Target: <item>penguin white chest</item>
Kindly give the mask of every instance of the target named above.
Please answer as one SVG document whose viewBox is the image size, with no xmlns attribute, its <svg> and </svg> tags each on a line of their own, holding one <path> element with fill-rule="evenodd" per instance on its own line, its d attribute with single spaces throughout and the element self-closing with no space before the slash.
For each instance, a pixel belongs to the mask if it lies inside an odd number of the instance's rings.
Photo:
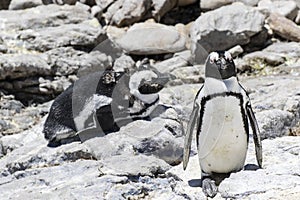
<svg viewBox="0 0 300 200">
<path fill-rule="evenodd" d="M 237 96 L 231 95 L 226 96 L 217 96 L 207 100 L 204 104 L 200 114 L 202 121 L 199 126 L 198 147 L 200 165 L 202 170 L 208 173 L 214 172 L 217 173 L 226 173 L 242 169 L 245 161 L 247 149 L 247 134 L 245 129 L 243 112 L 241 99 Z"/>
</svg>

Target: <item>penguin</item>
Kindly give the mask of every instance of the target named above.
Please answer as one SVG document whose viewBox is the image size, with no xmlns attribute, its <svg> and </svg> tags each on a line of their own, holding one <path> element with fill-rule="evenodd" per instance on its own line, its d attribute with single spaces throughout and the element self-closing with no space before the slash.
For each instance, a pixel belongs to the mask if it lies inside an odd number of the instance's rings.
<svg viewBox="0 0 300 200">
<path fill-rule="evenodd" d="M 131 71 L 127 69 L 117 70 L 110 68 L 84 76 L 79 79 L 56 98 L 51 106 L 50 111 L 44 124 L 43 132 L 45 137 L 48 141 L 48 146 L 54 147 L 75 141 L 85 141 L 91 138 L 104 136 L 109 133 L 118 131 L 123 126 L 135 120 L 142 119 L 149 119 L 150 114 L 153 112 L 159 103 L 159 92 L 170 79 L 170 75 L 161 73 L 152 68 L 145 59 L 136 70 Z"/>
<path fill-rule="evenodd" d="M 201 174 L 202 190 L 207 197 L 213 197 L 217 194 L 218 186 L 222 180 L 230 175 L 230 173 L 240 171 L 244 166 L 249 138 L 249 124 L 251 127 L 255 145 L 256 157 L 259 167 L 262 168 L 262 147 L 260 137 L 260 133 L 256 119 L 250 103 L 250 99 L 246 91 L 239 82 L 237 77 L 236 68 L 231 54 L 227 51 L 218 51 L 210 53 L 205 63 L 205 79 L 204 83 L 196 95 L 193 105 L 193 109 L 188 123 L 184 141 L 183 168 L 185 170 L 188 164 L 193 134 L 196 130 L 196 139 L 199 162 L 201 170 Z"/>
</svg>

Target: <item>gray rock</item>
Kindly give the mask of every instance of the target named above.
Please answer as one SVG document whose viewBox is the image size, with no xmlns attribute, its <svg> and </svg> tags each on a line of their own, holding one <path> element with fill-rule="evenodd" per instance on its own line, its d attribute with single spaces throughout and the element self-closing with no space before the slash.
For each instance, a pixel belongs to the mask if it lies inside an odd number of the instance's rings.
<svg viewBox="0 0 300 200">
<path fill-rule="evenodd" d="M 233 0 L 236 2 L 241 2 L 245 4 L 245 5 L 252 6 L 256 6 L 260 0 Z"/>
<path fill-rule="evenodd" d="M 26 0 L 12 0 L 9 6 L 9 10 L 20 10 L 34 7 L 42 5 L 42 0 L 28 0 L 30 1 Z"/>
<path fill-rule="evenodd" d="M 29 77 L 38 76 L 46 76 L 51 74 L 51 69 L 49 65 L 38 55 L 13 55 L 3 54 L 5 55 L 0 55 L 1 64 L 0 71 L 0 82 L 1 80 L 10 79 L 16 79 Z"/>
<path fill-rule="evenodd" d="M 50 5 L 46 6 L 40 6 L 24 10 L 6 11 L 0 11 L 0 19 L 6 19 L 4 20 L 0 20 L 0 30 L 5 32 L 6 31 L 18 30 L 35 29 L 49 27 L 55 27 L 64 24 L 76 24 L 87 20 L 92 18 L 90 14 L 87 10 L 77 7 L 66 5 L 62 6 L 54 5 Z M 36 15 L 32 15 L 33 12 Z"/>
<path fill-rule="evenodd" d="M 121 154 L 125 152 L 132 154 L 140 153 L 146 155 L 152 155 L 164 160 L 170 164 L 175 164 L 181 161 L 182 151 L 182 128 L 181 124 L 174 119 L 162 119 L 159 117 L 151 120 L 150 122 L 142 120 L 134 121 L 127 125 L 121 128 L 119 132 L 109 134 L 104 137 L 96 138 L 89 140 L 84 143 L 90 150 L 93 156 L 99 160 L 109 157 Z"/>
<path fill-rule="evenodd" d="M 50 27 L 42 29 L 35 31 L 31 31 L 27 30 L 20 33 L 19 38 L 24 41 L 25 47 L 30 50 L 34 50 L 43 52 L 52 49 L 60 47 L 70 46 L 91 49 L 93 48 L 105 39 L 106 39 L 104 32 L 101 28 L 96 19 L 76 24 L 71 24 L 63 25 L 55 27 Z"/>
<path fill-rule="evenodd" d="M 154 8 L 152 12 L 152 16 L 158 21 L 160 21 L 161 17 L 162 17 L 169 11 L 176 6 L 178 0 L 152 0 L 152 4 L 153 8 Z"/>
<path fill-rule="evenodd" d="M 298 24 L 300 24 L 300 11 L 298 11 L 298 13 L 295 19 L 295 23 Z"/>
<path fill-rule="evenodd" d="M 201 0 L 200 3 L 200 8 L 203 10 L 213 10 L 229 4 L 230 4 L 234 2 L 234 0 L 225 1 L 223 0 Z"/>
<path fill-rule="evenodd" d="M 233 58 L 237 57 L 244 52 L 243 48 L 239 45 L 238 45 L 236 46 L 235 46 L 228 50 L 229 51 Z"/>
<path fill-rule="evenodd" d="M 42 0 L 45 5 L 52 4 L 52 3 L 60 5 L 68 4 L 71 5 L 76 5 L 74 4 L 78 1 L 76 0 Z"/>
<path fill-rule="evenodd" d="M 229 4 L 231 4 L 235 2 L 240 2 L 248 6 L 256 6 L 258 4 L 259 0 L 201 0 L 200 3 L 200 8 L 206 11 L 209 10 L 213 10 Z"/>
<path fill-rule="evenodd" d="M 300 42 L 300 28 L 292 21 L 276 13 L 274 14 L 272 14 L 268 17 L 267 22 L 272 30 L 277 34 L 282 37 L 288 40 L 299 42 Z"/>
<path fill-rule="evenodd" d="M 299 84 L 299 79 L 296 77 L 287 77 L 283 76 L 279 78 L 266 77 L 251 79 L 244 81 L 242 80 L 243 85 L 250 89 L 255 89 L 250 95 L 252 106 L 256 112 L 256 116 L 261 132 L 261 138 L 272 138 L 289 134 L 289 129 L 296 126 L 299 116 L 300 104 L 299 105 L 300 96 L 296 94 L 298 94 L 297 86 L 295 86 Z"/>
<path fill-rule="evenodd" d="M 264 63 L 270 66 L 276 66 L 281 64 L 285 62 L 285 57 L 275 53 L 264 51 L 255 51 L 257 52 L 253 52 L 244 56 L 244 59 L 251 63 L 255 62 L 259 62 Z"/>
<path fill-rule="evenodd" d="M 170 84 L 174 83 L 175 84 L 186 84 L 199 83 L 203 83 L 204 81 L 204 71 L 205 67 L 202 65 L 196 65 L 192 66 L 184 67 L 177 68 L 170 73 L 175 76 L 177 79 L 176 81 L 176 79 L 172 82 Z"/>
<path fill-rule="evenodd" d="M 105 12 L 105 17 L 109 25 L 110 24 L 114 24 L 118 26 L 123 26 L 130 25 L 141 20 L 146 14 L 150 8 L 151 6 L 151 1 L 143 0 L 119 0 L 115 2 L 109 7 L 108 8 L 106 14 Z"/>
<path fill-rule="evenodd" d="M 299 57 L 300 55 L 300 47 L 299 43 L 295 42 L 277 42 L 279 43 L 275 43 L 269 46 L 265 49 L 262 51 L 268 52 L 272 52 L 277 53 L 282 55 L 280 56 L 289 57 Z"/>
<path fill-rule="evenodd" d="M 244 5 L 240 3 L 235 3 L 228 6 L 224 6 L 220 8 L 210 12 L 205 13 L 198 18 L 191 29 L 192 47 L 193 52 L 204 51 L 206 50 L 208 52 L 216 50 L 225 50 L 230 48 L 236 45 L 242 45 L 246 44 L 250 42 L 250 38 L 256 34 L 262 31 L 265 17 L 258 11 L 250 7 Z"/>
<path fill-rule="evenodd" d="M 102 161 L 101 162 L 99 169 L 100 173 L 100 175 L 105 175 L 128 176 L 137 176 L 135 177 L 144 176 L 148 176 L 152 177 L 157 176 L 166 172 L 170 167 L 172 167 L 162 160 L 156 158 L 152 156 L 138 155 L 128 155 L 124 154 L 126 155 L 118 155 L 106 158 Z"/>
<path fill-rule="evenodd" d="M 288 19 L 293 20 L 296 18 L 299 9 L 296 4 L 295 1 L 277 1 L 265 0 L 261 0 L 258 4 L 258 8 L 261 9 L 267 10 L 270 13 L 277 13 L 288 18 Z"/>
<path fill-rule="evenodd" d="M 243 171 L 233 174 L 220 185 L 219 190 L 223 198 L 235 198 L 240 199 L 249 198 L 270 199 L 268 198 L 285 199 L 285 198 L 292 199 L 297 199 L 300 194 L 299 190 L 300 188 L 299 167 L 299 159 L 297 158 L 299 155 L 299 137 L 285 137 L 272 140 L 265 140 L 262 142 L 263 148 L 264 168 L 256 171 Z M 294 187 L 289 187 L 291 183 Z"/>
<path fill-rule="evenodd" d="M 0 4 L 0 10 L 4 9 L 8 9 L 9 5 L 11 1 L 12 0 L 2 0 Z"/>
<path fill-rule="evenodd" d="M 93 51 L 88 54 L 83 54 L 83 55 L 79 57 L 78 62 L 79 60 L 79 67 L 77 75 L 79 77 L 85 76 L 85 75 L 99 71 L 103 71 L 107 68 L 113 67 L 112 66 L 112 59 L 108 56 L 106 54 L 102 53 L 99 51 Z"/>
<path fill-rule="evenodd" d="M 189 65 L 192 63 L 192 59 L 191 52 L 188 50 L 183 52 L 175 54 L 174 57 L 171 58 L 163 61 L 162 62 L 158 62 L 153 65 L 159 72 L 164 73 L 170 73 L 176 69 L 177 69 L 188 66 Z"/>
<path fill-rule="evenodd" d="M 140 23 L 132 26 L 128 30 L 124 35 L 119 38 L 115 40 L 116 44 L 127 52 L 131 54 L 142 55 L 160 54 L 169 53 L 173 53 L 181 51 L 185 49 L 185 45 L 186 41 L 185 37 L 178 31 L 173 27 L 155 23 Z M 159 35 L 161 37 L 156 37 Z"/>
</svg>

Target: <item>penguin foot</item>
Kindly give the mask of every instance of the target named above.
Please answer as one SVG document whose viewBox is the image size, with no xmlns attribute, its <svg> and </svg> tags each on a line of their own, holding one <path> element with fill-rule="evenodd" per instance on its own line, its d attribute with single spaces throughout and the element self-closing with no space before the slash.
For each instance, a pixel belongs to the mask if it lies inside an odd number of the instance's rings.
<svg viewBox="0 0 300 200">
<path fill-rule="evenodd" d="M 214 198 L 216 195 L 218 191 L 218 187 L 216 186 L 215 181 L 209 178 L 205 178 L 202 182 L 202 190 L 204 194 L 208 197 Z"/>
</svg>

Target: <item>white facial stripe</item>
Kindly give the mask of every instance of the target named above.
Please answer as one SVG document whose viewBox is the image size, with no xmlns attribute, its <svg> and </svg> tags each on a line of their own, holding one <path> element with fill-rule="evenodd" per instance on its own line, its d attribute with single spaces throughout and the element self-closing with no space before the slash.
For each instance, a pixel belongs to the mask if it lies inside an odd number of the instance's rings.
<svg viewBox="0 0 300 200">
<path fill-rule="evenodd" d="M 210 57 L 210 62 L 213 63 L 217 60 L 219 59 L 219 54 L 217 52 L 214 52 L 210 53 L 209 59 Z"/>
<path fill-rule="evenodd" d="M 227 51 L 225 51 L 224 55 L 227 61 L 228 60 L 232 60 L 232 58 L 231 54 Z"/>
<path fill-rule="evenodd" d="M 153 102 L 158 98 L 158 94 L 157 93 L 153 94 L 141 94 L 138 89 L 139 86 L 142 80 L 151 80 L 151 78 L 157 78 L 157 74 L 149 70 L 144 70 L 146 71 L 142 71 L 134 73 L 130 78 L 129 84 L 130 92 L 133 95 L 142 101 L 149 104 Z"/>
</svg>

